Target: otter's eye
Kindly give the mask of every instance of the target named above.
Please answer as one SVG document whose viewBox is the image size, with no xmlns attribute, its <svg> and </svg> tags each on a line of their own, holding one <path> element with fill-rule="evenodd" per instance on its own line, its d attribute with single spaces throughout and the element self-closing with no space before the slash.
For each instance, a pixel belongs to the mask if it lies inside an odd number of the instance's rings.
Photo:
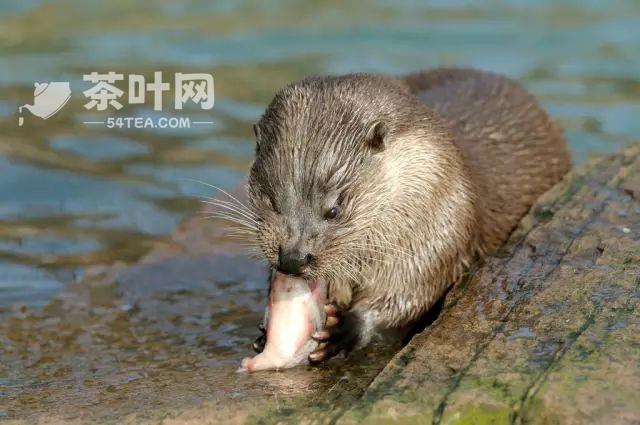
<svg viewBox="0 0 640 425">
<path fill-rule="evenodd" d="M 337 206 L 335 206 L 325 212 L 324 217 L 325 219 L 330 220 L 334 219 L 338 217 L 340 213 L 340 208 Z"/>
</svg>

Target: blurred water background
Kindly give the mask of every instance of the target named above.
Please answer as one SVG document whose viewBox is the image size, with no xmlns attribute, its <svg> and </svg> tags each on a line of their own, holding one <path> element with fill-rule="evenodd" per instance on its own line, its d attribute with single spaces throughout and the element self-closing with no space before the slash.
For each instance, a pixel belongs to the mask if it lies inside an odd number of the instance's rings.
<svg viewBox="0 0 640 425">
<path fill-rule="evenodd" d="M 198 196 L 211 194 L 209 189 L 188 179 L 197 179 L 229 189 L 247 172 L 253 150 L 251 127 L 276 89 L 289 82 L 311 74 L 342 73 L 362 71 L 396 74 L 437 66 L 471 66 L 506 74 L 523 82 L 564 127 L 576 164 L 592 154 L 613 152 L 637 140 L 640 129 L 640 5 L 637 1 L 439 1 L 297 1 L 289 0 L 150 2 L 117 0 L 106 2 L 20 0 L 1 0 L 0 13 L 0 308 L 19 305 L 40 306 L 91 266 L 139 259 L 156 240 L 166 237 L 183 218 L 194 215 L 200 207 Z M 214 125 L 182 129 L 110 129 L 81 123 L 88 118 L 81 91 L 88 89 L 81 76 L 93 71 L 144 74 L 149 81 L 155 70 L 172 79 L 174 72 L 207 72 L 215 75 L 216 105 L 212 111 L 188 110 L 191 119 L 212 120 Z M 18 127 L 17 106 L 32 102 L 34 82 L 69 81 L 73 92 L 71 101 L 55 116 L 45 121 L 25 113 L 25 126 Z M 146 105 L 126 105 L 125 116 L 156 116 L 149 101 Z M 162 116 L 181 115 L 165 106 Z"/>
</svg>

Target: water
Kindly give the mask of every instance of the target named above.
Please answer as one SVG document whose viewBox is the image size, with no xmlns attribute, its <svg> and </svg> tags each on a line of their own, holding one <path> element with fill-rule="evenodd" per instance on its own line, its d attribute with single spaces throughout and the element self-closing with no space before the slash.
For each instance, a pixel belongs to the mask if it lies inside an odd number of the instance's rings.
<svg viewBox="0 0 640 425">
<path fill-rule="evenodd" d="M 249 1 L 139 2 L 120 0 L 105 2 L 0 0 L 0 306 L 0 312 L 14 312 L 22 305 L 39 308 L 89 271 L 118 262 L 133 263 L 201 207 L 197 197 L 212 195 L 210 190 L 193 179 L 231 188 L 246 174 L 253 150 L 251 126 L 278 87 L 309 74 L 364 71 L 395 74 L 437 66 L 471 66 L 506 74 L 523 82 L 565 129 L 575 163 L 583 162 L 588 155 L 614 152 L 636 141 L 640 128 L 640 2 L 558 1 L 476 2 L 465 1 L 397 2 L 389 0 L 332 2 L 272 0 Z M 216 105 L 212 111 L 187 110 L 192 119 L 212 120 L 214 124 L 186 129 L 143 129 L 117 130 L 82 123 L 97 116 L 84 110 L 82 75 L 94 71 L 144 74 L 148 81 L 156 70 L 171 78 L 175 72 L 207 72 L 215 75 Z M 238 291 L 223 293 L 216 307 L 234 314 L 245 311 L 240 329 L 225 329 L 219 318 L 211 319 L 217 330 L 210 339 L 221 359 L 231 350 L 229 366 L 240 354 L 224 344 L 246 340 L 262 301 L 257 281 L 251 279 L 240 286 L 248 299 L 236 305 Z M 33 83 L 69 80 L 73 92 L 71 100 L 57 115 L 45 121 L 25 113 L 23 127 L 18 127 L 18 106 L 33 102 Z M 162 114 L 151 110 L 151 102 L 140 106 L 126 105 L 126 116 L 177 115 L 167 100 Z"/>
<path fill-rule="evenodd" d="M 523 81 L 565 128 L 577 164 L 590 154 L 612 152 L 633 141 L 640 130 L 640 54 L 640 6 L 635 2 L 532 2 L 493 2 L 481 7 L 472 2 L 408 2 L 374 1 L 365 6 L 360 2 L 341 2 L 339 9 L 309 2 L 268 1 L 264 2 L 199 1 L 187 6 L 161 1 L 151 5 L 120 1 L 99 4 L 74 1 L 0 2 L 0 7 L 0 127 L 0 167 L 3 177 L 0 183 L 0 305 L 45 303 L 52 294 L 51 287 L 63 287 L 74 274 L 91 265 L 134 260 L 147 250 L 151 241 L 164 237 L 185 217 L 199 209 L 195 196 L 208 194 L 207 189 L 186 179 L 198 179 L 227 188 L 245 174 L 252 152 L 251 127 L 275 89 L 289 81 L 314 73 L 341 73 L 359 71 L 398 73 L 441 65 L 474 66 L 507 74 Z M 154 71 L 212 72 L 216 80 L 216 105 L 209 117 L 215 122 L 211 127 L 187 130 L 111 130 L 80 123 L 86 115 L 83 98 L 76 95 L 60 113 L 45 122 L 27 114 L 25 127 L 17 127 L 17 106 L 31 102 L 34 81 L 70 81 L 75 92 L 86 89 L 81 75 L 95 70 L 150 74 Z M 127 105 L 129 114 L 147 116 L 151 105 L 139 109 Z M 49 289 L 39 292 L 40 282 Z"/>
</svg>

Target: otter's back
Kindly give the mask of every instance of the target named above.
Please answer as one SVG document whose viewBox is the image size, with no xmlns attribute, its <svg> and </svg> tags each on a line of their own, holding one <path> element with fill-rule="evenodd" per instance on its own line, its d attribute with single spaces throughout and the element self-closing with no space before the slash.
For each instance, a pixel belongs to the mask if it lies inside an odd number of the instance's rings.
<svg viewBox="0 0 640 425">
<path fill-rule="evenodd" d="M 483 220 L 483 239 L 488 249 L 495 249 L 502 244 L 521 218 L 540 195 L 560 180 L 570 167 L 570 158 L 560 129 L 541 108 L 535 98 L 514 81 L 495 74 L 465 69 L 437 69 L 408 75 L 405 80 L 416 95 L 441 118 L 454 134 L 456 142 L 468 161 L 474 180 L 480 189 L 480 200 L 487 210 Z"/>
</svg>

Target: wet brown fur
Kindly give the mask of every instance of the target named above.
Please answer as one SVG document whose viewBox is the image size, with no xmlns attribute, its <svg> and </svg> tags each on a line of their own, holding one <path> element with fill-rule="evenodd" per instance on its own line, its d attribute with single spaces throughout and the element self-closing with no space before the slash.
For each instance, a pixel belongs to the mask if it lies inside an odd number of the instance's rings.
<svg viewBox="0 0 640 425">
<path fill-rule="evenodd" d="M 570 159 L 560 130 L 519 83 L 495 74 L 465 69 L 435 69 L 397 78 L 360 74 L 331 77 L 315 77 L 296 82 L 280 90 L 256 126 L 257 148 L 249 179 L 249 203 L 257 224 L 256 240 L 267 260 L 275 268 L 278 249 L 294 244 L 314 255 L 315 261 L 306 274 L 308 278 L 323 278 L 329 282 L 329 299 L 345 309 L 355 312 L 372 327 L 400 327 L 411 323 L 425 313 L 460 276 L 473 260 L 500 247 L 536 198 L 559 180 L 570 168 Z M 338 202 L 342 208 L 341 216 L 333 222 L 322 219 L 322 212 Z M 361 336 L 361 345 L 370 339 L 370 332 Z"/>
</svg>

